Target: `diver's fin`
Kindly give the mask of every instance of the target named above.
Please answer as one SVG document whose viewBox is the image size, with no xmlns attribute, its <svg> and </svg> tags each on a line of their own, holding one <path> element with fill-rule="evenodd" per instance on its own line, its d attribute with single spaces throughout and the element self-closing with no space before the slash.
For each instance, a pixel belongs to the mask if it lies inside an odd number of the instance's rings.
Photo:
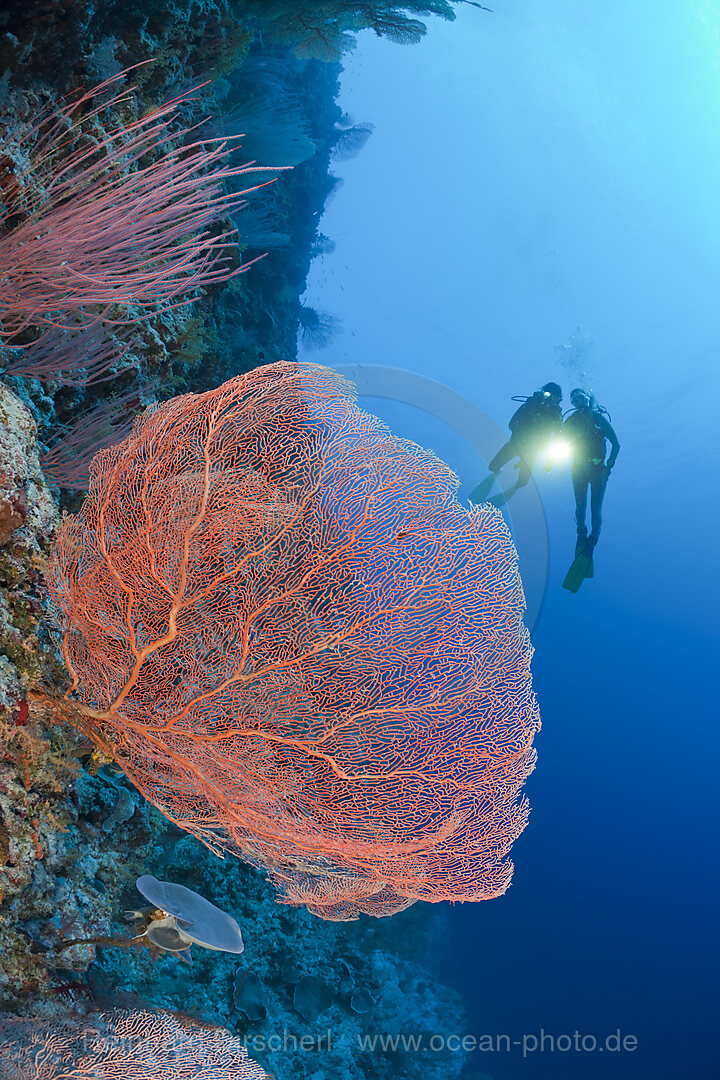
<svg viewBox="0 0 720 1080">
<path fill-rule="evenodd" d="M 592 578 L 594 574 L 593 554 L 597 539 L 590 537 L 581 542 L 579 539 L 576 549 L 576 557 L 567 573 L 562 587 L 576 594 L 585 578 Z"/>
<path fill-rule="evenodd" d="M 563 583 L 563 588 L 574 593 L 576 593 L 587 576 L 592 576 L 592 557 L 581 553 L 575 559 L 567 573 Z"/>
<path fill-rule="evenodd" d="M 480 504 L 486 502 L 495 481 L 495 475 L 491 472 L 488 477 L 475 487 L 469 497 L 470 501 Z"/>
<path fill-rule="evenodd" d="M 516 484 L 509 489 L 494 496 L 493 496 L 485 501 L 498 508 L 506 504 L 509 500 L 516 492 L 518 489 Z"/>
</svg>

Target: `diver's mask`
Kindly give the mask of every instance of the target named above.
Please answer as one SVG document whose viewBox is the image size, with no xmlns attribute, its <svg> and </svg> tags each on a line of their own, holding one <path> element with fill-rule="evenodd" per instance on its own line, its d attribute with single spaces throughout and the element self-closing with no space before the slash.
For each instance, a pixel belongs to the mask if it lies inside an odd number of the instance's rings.
<svg viewBox="0 0 720 1080">
<path fill-rule="evenodd" d="M 572 406 L 576 409 L 580 409 L 589 408 L 591 405 L 591 396 L 584 390 L 580 389 L 576 389 L 571 392 L 570 399 Z"/>
</svg>

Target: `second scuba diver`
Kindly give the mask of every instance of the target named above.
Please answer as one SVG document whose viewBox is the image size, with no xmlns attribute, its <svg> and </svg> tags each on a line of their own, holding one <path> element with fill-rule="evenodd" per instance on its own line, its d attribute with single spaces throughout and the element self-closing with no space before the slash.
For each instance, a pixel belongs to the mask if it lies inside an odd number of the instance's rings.
<svg viewBox="0 0 720 1080">
<path fill-rule="evenodd" d="M 571 392 L 570 400 L 574 410 L 564 422 L 563 431 L 567 436 L 572 450 L 572 481 L 576 507 L 575 518 L 578 535 L 576 553 L 582 548 L 594 548 L 599 537 L 602 521 L 602 506 L 608 479 L 616 461 L 620 448 L 619 440 L 608 418 L 597 405 L 591 393 L 579 388 Z M 591 531 L 589 538 L 586 525 L 588 493 L 590 493 Z M 610 441 L 611 453 L 605 463 L 606 441 Z"/>
<path fill-rule="evenodd" d="M 569 591 L 576 593 L 585 578 L 593 577 L 593 553 L 599 537 L 602 521 L 602 508 L 607 482 L 618 455 L 620 447 L 619 441 L 607 415 L 597 404 L 591 392 L 578 388 L 571 391 L 571 403 L 574 410 L 562 426 L 572 448 L 572 481 L 575 500 L 575 518 L 577 529 L 575 559 L 564 580 L 563 587 Z M 587 532 L 587 513 L 588 491 L 590 495 L 591 533 Z M 609 440 L 611 447 L 610 455 L 605 463 L 606 444 Z"/>
<path fill-rule="evenodd" d="M 563 426 L 561 409 L 562 389 L 557 383 L 549 382 L 525 400 L 509 420 L 510 438 L 501 448 L 489 464 L 489 475 L 470 493 L 470 500 L 474 502 L 486 501 L 498 473 L 505 464 L 518 457 L 518 475 L 516 483 L 507 491 L 489 500 L 496 506 L 502 505 L 520 488 L 528 483 L 534 463 L 540 450 L 546 447 L 552 435 L 559 433 Z"/>
</svg>

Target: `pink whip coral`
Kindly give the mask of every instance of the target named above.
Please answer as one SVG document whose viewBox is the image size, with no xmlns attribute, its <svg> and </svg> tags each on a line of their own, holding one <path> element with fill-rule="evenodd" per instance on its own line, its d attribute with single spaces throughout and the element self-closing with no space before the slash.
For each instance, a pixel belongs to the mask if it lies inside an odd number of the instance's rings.
<svg viewBox="0 0 720 1080">
<path fill-rule="evenodd" d="M 36 339 L 25 346 L 7 348 L 3 358 L 6 362 L 2 373 L 6 376 L 28 376 L 44 382 L 53 381 L 60 385 L 74 387 L 87 386 L 114 379 L 129 346 L 127 342 L 108 336 L 98 324 L 86 328 L 80 320 L 74 329 L 54 327 L 48 328 Z"/>
<path fill-rule="evenodd" d="M 132 429 L 134 415 L 141 409 L 140 390 L 131 388 L 109 399 L 102 400 L 78 416 L 72 425 L 66 425 L 59 429 L 46 451 L 40 453 L 40 461 L 44 474 L 50 481 L 67 490 L 86 491 L 88 486 L 90 462 L 100 449 L 115 444 L 128 435 Z M 155 388 L 152 384 L 143 389 L 143 395 L 153 396 Z"/>
<path fill-rule="evenodd" d="M 45 1018 L 0 1017 L 0 1075 L 7 1080 L 152 1080 L 267 1080 L 268 1074 L 248 1056 L 240 1040 L 223 1029 L 214 1028 L 164 1012 L 129 1012 L 117 1010 L 62 1022 Z"/>
<path fill-rule="evenodd" d="M 105 91 L 128 73 L 123 72 L 75 98 L 24 131 L 7 136 L 0 146 L 0 338 L 10 339 L 32 325 L 76 327 L 78 317 L 88 324 L 110 316 L 113 307 L 132 305 L 142 310 L 132 317 L 116 312 L 115 322 L 135 321 L 143 310 L 173 305 L 181 294 L 230 277 L 248 267 L 231 267 L 227 254 L 234 246 L 232 233 L 213 234 L 208 226 L 243 203 L 244 192 L 226 194 L 223 183 L 231 178 L 258 171 L 254 165 L 230 167 L 225 159 L 235 150 L 237 137 L 206 139 L 182 145 L 190 130 L 171 131 L 180 104 L 193 100 L 191 91 L 106 133 L 97 120 L 108 109 L 130 109 L 133 95 L 128 88 L 108 101 Z M 148 165 L 143 162 L 162 149 L 163 153 Z M 75 321 L 67 321 L 67 313 L 75 313 Z"/>
<path fill-rule="evenodd" d="M 175 398 L 137 419 L 132 436 L 94 458 L 89 494 L 79 514 L 65 519 L 53 550 L 48 578 L 72 682 L 64 706 L 168 817 L 216 850 L 228 850 L 267 868 L 283 899 L 334 920 L 391 913 L 418 900 L 481 900 L 504 892 L 513 873 L 506 854 L 526 822 L 527 806 L 518 793 L 535 760 L 531 743 L 539 722 L 530 676 L 530 644 L 522 620 L 524 601 L 514 549 L 500 513 L 486 506 L 467 511 L 454 498 L 458 480 L 440 460 L 413 444 L 393 437 L 380 421 L 356 408 L 350 386 L 328 368 L 278 363 L 230 381 L 212 392 Z"/>
</svg>

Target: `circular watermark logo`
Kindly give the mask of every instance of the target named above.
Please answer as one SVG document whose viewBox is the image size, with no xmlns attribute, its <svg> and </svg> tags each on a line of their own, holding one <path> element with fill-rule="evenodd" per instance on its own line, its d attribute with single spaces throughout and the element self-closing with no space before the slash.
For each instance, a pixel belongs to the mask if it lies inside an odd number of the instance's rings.
<svg viewBox="0 0 720 1080">
<path fill-rule="evenodd" d="M 360 395 L 381 398 L 409 405 L 427 413 L 446 424 L 476 450 L 485 462 L 489 462 L 507 439 L 507 434 L 475 403 L 436 380 L 407 370 L 382 365 L 362 364 L 332 364 L 331 368 L 356 385 Z M 527 485 L 519 489 L 505 508 L 518 555 L 520 571 L 526 596 L 525 623 L 531 632 L 538 622 L 546 593 L 549 563 L 548 528 L 543 506 L 536 484 L 532 478 Z"/>
</svg>

